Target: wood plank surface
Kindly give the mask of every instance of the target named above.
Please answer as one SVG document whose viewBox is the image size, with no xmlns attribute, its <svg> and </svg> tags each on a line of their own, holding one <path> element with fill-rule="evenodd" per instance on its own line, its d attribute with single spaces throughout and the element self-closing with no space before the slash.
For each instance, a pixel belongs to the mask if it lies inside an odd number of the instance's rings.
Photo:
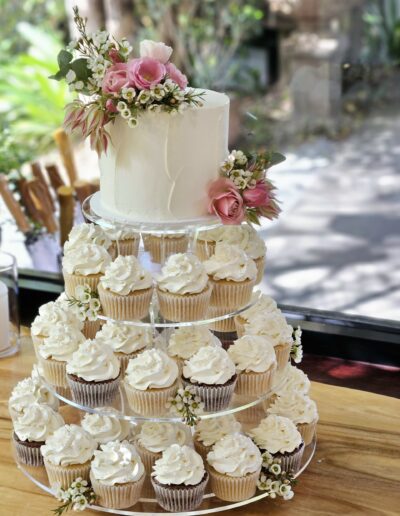
<svg viewBox="0 0 400 516">
<path fill-rule="evenodd" d="M 235 510 L 218 513 L 224 516 L 231 515 L 283 515 L 287 516 L 332 515 L 358 515 L 362 516 L 385 515 L 400 515 L 400 400 L 361 391 L 313 383 L 312 396 L 318 404 L 320 415 L 317 450 L 311 465 L 300 478 L 295 490 L 295 498 L 289 502 L 265 500 Z M 28 337 L 23 339 L 21 354 L 0 361 L 0 515 L 19 516 L 49 516 L 58 502 L 31 483 L 15 466 L 10 445 L 11 424 L 7 409 L 7 401 L 12 388 L 18 380 L 29 375 L 35 357 Z M 94 511 L 87 511 L 83 514 L 102 514 Z"/>
</svg>

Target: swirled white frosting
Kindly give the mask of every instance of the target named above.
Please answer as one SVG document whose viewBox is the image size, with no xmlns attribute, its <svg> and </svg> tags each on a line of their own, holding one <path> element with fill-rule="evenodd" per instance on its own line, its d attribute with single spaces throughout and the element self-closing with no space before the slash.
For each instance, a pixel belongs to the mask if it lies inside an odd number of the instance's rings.
<svg viewBox="0 0 400 516">
<path fill-rule="evenodd" d="M 97 447 L 96 441 L 81 427 L 74 424 L 62 426 L 46 439 L 46 444 L 41 446 L 42 457 L 52 464 L 64 466 L 82 464 L 92 459 L 94 452 Z"/>
<path fill-rule="evenodd" d="M 241 425 L 231 413 L 227 415 L 209 419 L 201 419 L 196 426 L 196 438 L 206 446 L 211 446 L 227 435 L 236 433 L 241 431 Z"/>
<path fill-rule="evenodd" d="M 140 446 L 154 453 L 162 452 L 173 444 L 177 444 L 181 445 L 188 444 L 188 435 L 183 425 L 175 423 L 163 422 L 153 422 L 149 421 L 142 424 L 140 431 L 137 435 L 137 440 Z"/>
<path fill-rule="evenodd" d="M 109 486 L 139 481 L 142 477 L 144 473 L 144 467 L 139 455 L 133 445 L 127 441 L 120 442 L 116 441 L 112 441 L 100 446 L 100 450 L 94 451 L 94 458 L 91 464 L 91 471 L 95 479 L 102 484 Z"/>
<path fill-rule="evenodd" d="M 208 281 L 208 277 L 203 264 L 196 256 L 188 253 L 178 253 L 170 256 L 161 270 L 161 272 L 157 279 L 158 286 L 160 290 L 182 295 L 187 294 L 199 293 L 206 289 Z"/>
<path fill-rule="evenodd" d="M 256 336 L 252 335 L 245 335 L 234 342 L 228 349 L 228 353 L 230 357 L 235 364 L 237 371 L 243 372 L 250 372 L 263 373 L 276 365 L 276 357 L 273 344 L 267 337 Z"/>
<path fill-rule="evenodd" d="M 211 242 L 223 242 L 232 245 L 236 245 L 243 249 L 250 258 L 255 259 L 265 256 L 266 247 L 263 239 L 258 235 L 257 231 L 247 224 L 237 226 L 233 225 L 223 226 L 203 232 L 198 236 L 200 240 Z"/>
<path fill-rule="evenodd" d="M 177 329 L 171 336 L 168 343 L 168 351 L 169 355 L 183 359 L 188 359 L 196 353 L 201 348 L 205 346 L 214 346 L 221 347 L 221 342 L 209 329 L 204 326 L 189 326 L 187 327 L 182 327 Z"/>
<path fill-rule="evenodd" d="M 123 324 L 111 321 L 107 321 L 96 335 L 95 340 L 102 344 L 110 345 L 116 353 L 130 354 L 146 348 L 152 344 L 152 333 L 150 328 L 136 326 Z"/>
<path fill-rule="evenodd" d="M 248 432 L 258 447 L 272 454 L 289 452 L 290 453 L 300 446 L 302 442 L 302 438 L 295 425 L 291 420 L 285 417 L 274 415 L 269 415 L 261 421 L 257 427 Z"/>
<path fill-rule="evenodd" d="M 152 287 L 152 278 L 150 273 L 142 267 L 138 259 L 134 256 L 124 256 L 120 255 L 110 264 L 105 269 L 104 277 L 103 275 L 100 280 L 102 286 L 106 289 L 114 293 L 121 295 L 127 295 L 132 292 L 139 290 L 143 290 Z"/>
<path fill-rule="evenodd" d="M 261 313 L 254 317 L 245 324 L 245 333 L 251 335 L 267 336 L 272 340 L 275 346 L 281 344 L 288 343 L 292 343 L 293 339 L 292 337 L 293 329 L 288 323 L 280 310 L 276 310 L 272 312 Z"/>
<path fill-rule="evenodd" d="M 63 303 L 50 301 L 39 308 L 39 315 L 34 320 L 31 327 L 31 333 L 35 336 L 48 337 L 51 328 L 58 323 L 62 323 L 79 330 L 83 329 L 83 323 L 80 319 L 76 311 L 72 310 Z"/>
<path fill-rule="evenodd" d="M 288 363 L 285 368 L 277 373 L 274 379 L 272 390 L 275 394 L 282 395 L 290 395 L 295 392 L 303 394 L 308 394 L 310 390 L 311 384 L 306 374 L 300 369 Z"/>
<path fill-rule="evenodd" d="M 117 440 L 121 441 L 129 437 L 131 429 L 130 423 L 117 417 L 112 415 L 113 414 L 117 415 L 119 413 L 116 409 L 109 407 L 103 407 L 99 409 L 102 413 L 92 413 L 94 414 L 86 413 L 81 422 L 81 426 L 87 431 L 98 444 L 104 444 L 108 442 Z"/>
<path fill-rule="evenodd" d="M 254 260 L 248 257 L 244 251 L 238 245 L 232 245 L 222 242 L 218 242 L 215 249 L 215 254 L 211 256 L 208 260 L 204 261 L 204 266 L 209 276 L 216 280 L 227 280 L 239 282 L 247 280 L 252 280 L 256 278 L 257 270 Z"/>
<path fill-rule="evenodd" d="M 111 239 L 100 226 L 90 223 L 82 223 L 74 226 L 69 233 L 68 239 L 64 246 L 64 252 L 66 253 L 73 249 L 85 244 L 95 244 L 108 249 L 111 244 Z"/>
<path fill-rule="evenodd" d="M 126 240 L 138 238 L 140 236 L 134 231 L 126 227 L 119 227 L 117 228 L 104 228 L 104 231 L 106 234 L 111 240 L 111 241 Z"/>
<path fill-rule="evenodd" d="M 48 405 L 36 403 L 29 404 L 31 405 L 26 406 L 22 414 L 14 420 L 13 424 L 15 433 L 20 440 L 32 442 L 43 442 L 53 433 L 59 428 L 64 425 L 64 421 L 61 415 L 56 412 Z"/>
<path fill-rule="evenodd" d="M 118 359 L 114 354 L 111 346 L 106 345 L 99 343 L 94 340 L 86 340 L 79 346 L 78 350 L 74 352 L 71 358 L 67 363 L 66 369 L 68 374 L 75 375 L 87 381 L 95 381 L 99 382 L 114 379 L 118 377 L 120 370 L 120 363 Z"/>
<path fill-rule="evenodd" d="M 259 314 L 263 314 L 277 310 L 277 304 L 275 300 L 268 296 L 264 294 L 260 296 L 258 291 L 253 294 L 253 302 L 257 298 L 259 299 L 249 308 L 241 313 L 240 312 L 240 317 L 245 320 L 248 321 L 255 317 Z"/>
<path fill-rule="evenodd" d="M 295 424 L 310 423 L 314 422 L 318 420 L 318 412 L 316 403 L 306 395 L 296 392 L 292 392 L 292 393 L 280 396 L 275 399 L 272 405 L 268 408 L 267 413 L 286 417 L 293 421 Z"/>
<path fill-rule="evenodd" d="M 157 349 L 149 349 L 140 353 L 134 358 L 129 361 L 125 376 L 125 381 L 132 387 L 139 390 L 145 390 L 151 388 L 165 388 L 174 384 L 178 376 L 178 367 L 175 361 L 162 351 Z"/>
<path fill-rule="evenodd" d="M 111 258 L 107 251 L 104 247 L 94 244 L 83 244 L 80 246 L 69 250 L 64 256 L 62 262 L 63 269 L 70 274 L 76 274 L 86 276 L 88 275 L 104 273 L 106 268 L 111 262 Z"/>
<path fill-rule="evenodd" d="M 215 443 L 212 449 L 207 455 L 207 461 L 217 472 L 233 477 L 242 477 L 260 470 L 262 462 L 261 453 L 257 447 L 250 438 L 239 433 L 231 434 L 225 436 Z"/>
<path fill-rule="evenodd" d="M 191 381 L 191 383 L 201 383 L 210 385 L 223 384 L 232 378 L 235 374 L 235 365 L 227 353 L 222 347 L 207 346 L 202 348 L 189 359 L 185 363 L 183 369 L 183 376 Z"/>
<path fill-rule="evenodd" d="M 161 459 L 156 460 L 153 467 L 154 471 L 152 474 L 160 484 L 173 485 L 196 485 L 200 483 L 204 476 L 205 472 L 203 461 L 200 455 L 192 448 L 186 445 L 173 444 L 163 452 Z"/>
<path fill-rule="evenodd" d="M 51 328 L 48 335 L 39 346 L 39 353 L 42 358 L 46 359 L 51 358 L 57 361 L 66 361 L 70 360 L 73 354 L 85 340 L 85 337 L 82 332 L 75 328 L 62 323 L 58 323 Z"/>
</svg>

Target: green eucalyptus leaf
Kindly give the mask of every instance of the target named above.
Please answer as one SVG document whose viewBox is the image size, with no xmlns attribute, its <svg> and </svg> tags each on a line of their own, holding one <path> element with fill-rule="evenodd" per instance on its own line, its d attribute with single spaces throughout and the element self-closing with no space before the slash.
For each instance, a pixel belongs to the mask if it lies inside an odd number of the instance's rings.
<svg viewBox="0 0 400 516">
<path fill-rule="evenodd" d="M 58 64 L 60 69 L 60 71 L 67 73 L 70 67 L 70 62 L 72 61 L 73 55 L 69 52 L 63 49 L 59 53 L 57 57 Z"/>
<path fill-rule="evenodd" d="M 75 60 L 69 64 L 69 68 L 73 70 L 75 72 L 77 79 L 81 81 L 86 82 L 89 77 L 90 77 L 91 73 L 87 66 L 88 60 L 84 58 L 80 58 Z"/>
</svg>

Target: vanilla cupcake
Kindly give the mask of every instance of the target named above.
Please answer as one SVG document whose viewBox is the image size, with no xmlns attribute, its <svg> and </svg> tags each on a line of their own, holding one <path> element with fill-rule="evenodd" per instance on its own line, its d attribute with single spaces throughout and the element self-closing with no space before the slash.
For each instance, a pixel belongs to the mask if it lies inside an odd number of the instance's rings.
<svg viewBox="0 0 400 516">
<path fill-rule="evenodd" d="M 108 321 L 96 335 L 95 341 L 111 346 L 121 365 L 121 375 L 123 376 L 127 367 L 129 360 L 135 357 L 138 353 L 151 345 L 153 341 L 151 329 L 150 328 L 124 324 L 116 322 Z"/>
<path fill-rule="evenodd" d="M 235 502 L 245 500 L 254 496 L 257 488 L 257 482 L 260 475 L 262 463 L 262 457 L 260 451 L 250 438 L 239 433 L 227 435 L 215 443 L 212 449 L 207 455 L 208 469 L 210 476 L 211 490 L 220 499 L 226 501 Z"/>
<path fill-rule="evenodd" d="M 186 234 L 155 234 L 147 234 L 143 235 L 144 248 L 146 252 L 149 252 L 154 263 L 164 263 L 171 254 L 184 253 L 187 251 L 189 240 Z"/>
<path fill-rule="evenodd" d="M 296 426 L 301 435 L 306 446 L 311 443 L 316 431 L 316 426 L 319 418 L 316 403 L 306 395 L 299 392 L 293 392 L 277 396 L 267 411 L 267 414 L 273 414 L 289 418 Z"/>
<path fill-rule="evenodd" d="M 101 320 L 97 318 L 93 320 L 89 320 L 87 314 L 87 310 L 82 311 L 78 305 L 72 302 L 70 298 L 68 298 L 67 294 L 63 291 L 55 301 L 56 304 L 65 308 L 73 311 L 76 315 L 82 322 L 83 325 L 82 332 L 86 338 L 86 339 L 90 339 L 94 338 L 101 325 Z M 90 302 L 95 303 L 100 304 L 97 298 Z M 75 290 L 73 297 L 77 297 Z"/>
<path fill-rule="evenodd" d="M 175 395 L 178 387 L 178 367 L 174 360 L 161 350 L 155 349 L 149 349 L 140 353 L 134 358 L 129 361 L 128 366 L 125 373 L 124 386 L 128 402 L 131 408 L 134 412 L 143 416 L 160 416 L 166 412 L 166 404 L 170 397 Z"/>
<path fill-rule="evenodd" d="M 155 491 L 157 501 L 162 508 L 168 511 L 175 512 L 185 512 L 194 510 L 201 505 L 208 480 L 208 474 L 205 470 L 201 456 L 190 447 L 185 445 L 173 444 L 163 452 L 162 457 L 155 462 L 152 477 L 152 484 Z"/>
<path fill-rule="evenodd" d="M 115 409 L 111 407 L 102 407 L 98 409 L 102 413 L 85 413 L 81 423 L 82 428 L 100 445 L 105 444 L 111 441 L 121 441 L 129 438 L 131 431 L 131 424 L 127 421 L 119 418 L 120 413 Z"/>
<path fill-rule="evenodd" d="M 104 230 L 98 225 L 90 223 L 83 223 L 73 226 L 64 245 L 64 254 L 83 245 L 88 244 L 96 244 L 108 250 L 111 245 L 111 240 Z"/>
<path fill-rule="evenodd" d="M 39 363 L 42 368 L 45 380 L 50 384 L 56 387 L 67 388 L 68 384 L 66 374 L 66 369 L 67 361 L 71 359 L 73 354 L 85 340 L 84 334 L 75 328 L 62 323 L 56 323 L 49 331 L 49 335 L 43 341 L 38 350 L 38 355 Z"/>
<path fill-rule="evenodd" d="M 206 460 L 207 455 L 215 443 L 227 435 L 236 433 L 241 431 L 241 425 L 232 414 L 230 414 L 223 416 L 215 417 L 208 419 L 202 419 L 197 423 L 194 438 L 194 445 L 197 452 Z"/>
<path fill-rule="evenodd" d="M 218 411 L 228 407 L 232 397 L 236 385 L 237 377 L 234 364 L 227 353 L 222 347 L 210 346 L 203 347 L 184 363 L 182 374 L 183 382 L 185 386 L 189 385 L 193 387 L 196 393 L 201 399 L 204 404 L 206 411 Z"/>
<path fill-rule="evenodd" d="M 157 292 L 158 296 L 160 313 L 166 319 L 172 321 L 193 321 L 203 319 L 206 314 L 211 295 L 211 286 L 208 280 L 208 277 L 203 265 L 195 255 L 178 253 L 170 256 L 162 269 L 157 281 Z"/>
<path fill-rule="evenodd" d="M 94 491 L 97 497 L 97 501 L 101 506 L 113 509 L 124 509 L 133 506 L 139 500 L 145 476 L 144 467 L 138 454 L 134 446 L 126 441 L 120 442 L 116 441 L 112 441 L 100 446 L 100 450 L 94 452 L 94 457 L 91 463 L 90 480 Z"/>
<path fill-rule="evenodd" d="M 229 310 L 237 309 L 245 305 L 250 301 L 257 274 L 256 266 L 253 260 L 247 256 L 245 252 L 238 246 L 228 244 L 220 242 L 216 244 L 215 254 L 205 261 L 204 265 L 213 287 L 211 299 L 211 305 L 222 309 Z"/>
<path fill-rule="evenodd" d="M 138 253 L 140 241 L 140 234 L 133 231 L 129 228 L 125 227 L 117 227 L 104 229 L 104 231 L 111 240 L 111 245 L 108 250 L 113 259 L 120 255 L 125 256 L 138 256 Z"/>
<path fill-rule="evenodd" d="M 62 417 L 48 405 L 33 403 L 25 407 L 24 411 L 13 422 L 14 433 L 13 434 L 13 442 L 18 462 L 32 466 L 39 466 L 43 465 L 43 459 L 39 448 L 44 444 L 46 439 L 59 428 L 64 425 L 64 421 Z"/>
<path fill-rule="evenodd" d="M 273 382 L 272 391 L 275 395 L 285 396 L 286 395 L 291 395 L 296 392 L 305 395 L 309 394 L 311 386 L 311 383 L 308 377 L 302 370 L 297 367 L 292 365 L 288 362 L 285 368 L 280 371 L 276 374 Z"/>
<path fill-rule="evenodd" d="M 276 301 L 270 297 L 257 291 L 253 294 L 252 299 L 254 303 L 252 306 L 239 314 L 235 316 L 235 328 L 239 338 L 245 334 L 245 324 L 260 314 L 263 315 L 263 314 L 276 311 L 278 309 Z"/>
<path fill-rule="evenodd" d="M 100 280 L 98 290 L 103 311 L 106 316 L 119 320 L 139 320 L 145 317 L 148 313 L 153 290 L 152 279 L 150 272 L 146 271 L 135 256 L 125 256 L 119 255 L 116 260 L 106 267 L 104 276 Z"/>
<path fill-rule="evenodd" d="M 63 273 L 65 284 L 65 291 L 68 296 L 74 296 L 76 285 L 88 285 L 94 291 L 96 291 L 100 279 L 106 268 L 111 262 L 111 258 L 104 247 L 94 244 L 83 244 L 70 250 L 64 254 L 62 262 Z"/>
<path fill-rule="evenodd" d="M 304 451 L 304 443 L 301 436 L 294 423 L 288 418 L 271 414 L 262 420 L 258 426 L 248 432 L 249 435 L 260 449 L 269 453 L 275 458 L 281 459 L 281 469 L 287 472 L 291 471 L 295 474 L 300 469 L 302 456 Z"/>
<path fill-rule="evenodd" d="M 80 426 L 73 424 L 71 425 L 64 425 L 59 428 L 47 438 L 45 444 L 40 449 L 51 487 L 56 488 L 60 487 L 66 489 L 70 487 L 71 483 L 79 477 L 89 482 L 90 463 L 97 445 L 90 435 Z"/>
<path fill-rule="evenodd" d="M 120 379 L 120 364 L 111 347 L 107 345 L 99 343 L 94 340 L 86 340 L 79 346 L 78 350 L 74 352 L 66 367 L 67 379 L 74 400 L 81 405 L 88 407 L 93 407 L 106 406 L 112 403 L 118 394 L 118 390 Z"/>
<path fill-rule="evenodd" d="M 274 347 L 270 340 L 266 337 L 247 335 L 235 341 L 228 349 L 228 354 L 236 366 L 236 371 L 239 372 L 235 392 L 240 395 L 253 396 L 266 395 L 271 388 L 277 366 L 277 364 Z"/>
</svg>

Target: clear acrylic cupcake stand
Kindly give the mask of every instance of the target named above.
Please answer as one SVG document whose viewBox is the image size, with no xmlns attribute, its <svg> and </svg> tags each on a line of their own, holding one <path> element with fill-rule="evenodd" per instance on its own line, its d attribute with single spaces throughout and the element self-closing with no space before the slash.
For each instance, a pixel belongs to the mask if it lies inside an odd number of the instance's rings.
<svg viewBox="0 0 400 516">
<path fill-rule="evenodd" d="M 128 229 L 144 237 L 154 233 L 160 238 L 161 252 L 161 264 L 166 260 L 163 241 L 172 235 L 181 235 L 188 237 L 188 252 L 195 252 L 196 241 L 198 232 L 219 226 L 218 221 L 212 218 L 169 225 L 127 222 L 120 218 L 112 218 L 100 208 L 98 199 L 91 196 L 83 203 L 82 210 L 86 220 L 110 229 Z M 133 428 L 145 421 L 168 422 L 180 422 L 181 418 L 167 413 L 156 417 L 146 417 L 132 412 L 128 405 L 122 386 L 113 407 L 119 411 L 111 413 L 100 408 L 86 407 L 74 401 L 69 393 L 57 392 L 53 386 L 47 384 L 49 388 L 60 400 L 64 405 L 60 410 L 67 423 L 78 422 L 85 413 L 97 413 L 119 418 L 130 422 Z M 222 325 L 253 305 L 258 300 L 257 296 L 246 306 L 232 312 L 198 321 L 172 322 L 164 320 L 158 312 L 156 296 L 154 296 L 150 309 L 149 317 L 142 321 L 115 321 L 121 324 L 133 325 L 150 328 L 157 339 L 157 345 L 163 347 L 172 331 L 177 328 L 185 326 L 205 325 L 211 329 L 217 330 Z M 233 414 L 242 425 L 244 431 L 256 426 L 266 414 L 272 392 L 267 392 L 260 396 L 252 397 L 234 395 L 229 407 L 220 411 L 201 415 L 202 420 Z M 183 513 L 190 515 L 202 515 L 237 508 L 266 498 L 268 494 L 259 490 L 253 498 L 233 503 L 220 500 L 212 493 L 207 490 L 201 506 L 197 510 Z M 100 512 L 130 516 L 146 514 L 150 515 L 166 513 L 157 503 L 153 496 L 147 492 L 132 509 L 117 510 L 94 505 L 89 507 Z M 44 467 L 34 468 L 18 463 L 19 469 L 35 484 L 49 494 L 55 495 L 49 484 Z M 295 476 L 297 477 L 306 469 L 313 457 L 316 446 L 316 437 L 305 447 L 301 467 Z M 145 252 L 140 258 L 147 268 L 152 268 L 154 273 L 160 269 L 160 264 L 153 264 Z M 226 341 L 233 339 L 232 330 L 226 333 Z M 105 321 L 113 319 L 99 314 L 99 319 Z M 220 338 L 225 334 L 218 330 L 217 334 Z"/>
</svg>

